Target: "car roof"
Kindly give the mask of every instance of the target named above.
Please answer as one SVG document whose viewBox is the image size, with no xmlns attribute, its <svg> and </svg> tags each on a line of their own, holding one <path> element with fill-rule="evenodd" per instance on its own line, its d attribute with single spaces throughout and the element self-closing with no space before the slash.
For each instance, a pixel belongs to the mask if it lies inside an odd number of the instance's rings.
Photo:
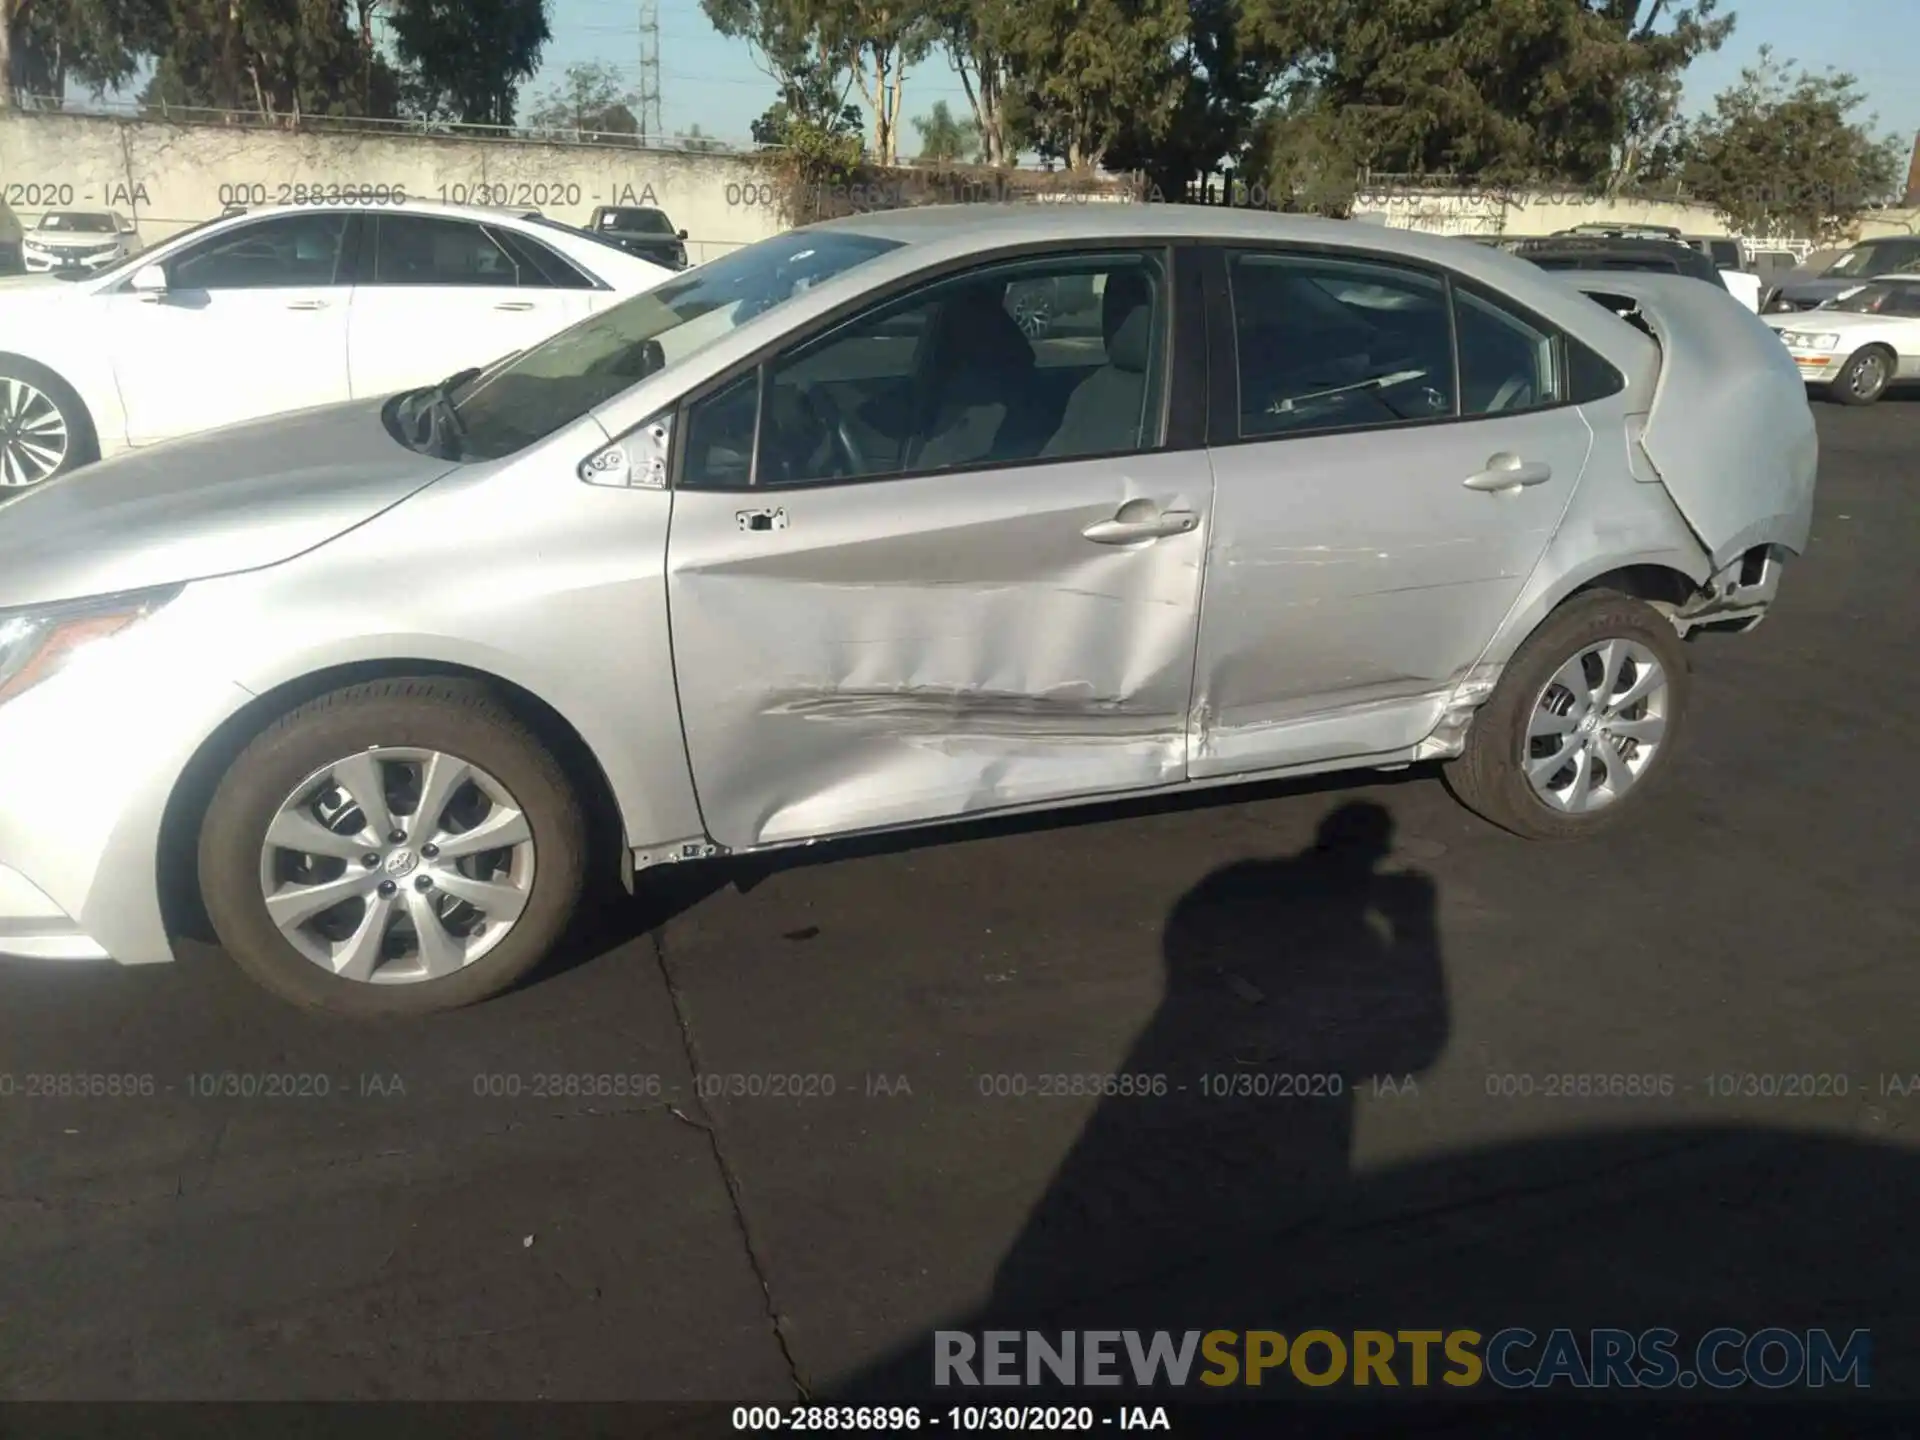
<svg viewBox="0 0 1920 1440">
<path fill-rule="evenodd" d="M 1182 205 L 1071 197 L 1060 201 L 933 205 L 867 212 L 816 222 L 796 233 L 850 233 L 888 240 L 907 246 L 961 244 L 983 248 L 1091 240 L 1119 242 L 1181 239 L 1338 246 L 1363 243 L 1366 248 L 1442 264 L 1466 250 L 1485 255 L 1490 248 L 1465 239 L 1394 227 L 1242 207 Z"/>
</svg>

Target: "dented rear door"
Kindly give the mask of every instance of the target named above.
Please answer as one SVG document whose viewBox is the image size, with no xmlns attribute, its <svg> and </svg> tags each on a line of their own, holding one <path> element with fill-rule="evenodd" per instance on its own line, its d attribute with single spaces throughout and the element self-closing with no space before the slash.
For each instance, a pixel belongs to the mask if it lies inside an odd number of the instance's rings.
<svg viewBox="0 0 1920 1440">
<path fill-rule="evenodd" d="M 708 836 L 731 850 L 1181 781 L 1186 775 L 1186 730 L 1212 484 L 1204 451 L 1174 451 L 801 488 L 676 492 L 669 550 L 669 591 L 676 669 L 689 758 Z M 1172 516 L 1159 536 L 1127 540 L 1099 527 L 1151 515 Z"/>
</svg>

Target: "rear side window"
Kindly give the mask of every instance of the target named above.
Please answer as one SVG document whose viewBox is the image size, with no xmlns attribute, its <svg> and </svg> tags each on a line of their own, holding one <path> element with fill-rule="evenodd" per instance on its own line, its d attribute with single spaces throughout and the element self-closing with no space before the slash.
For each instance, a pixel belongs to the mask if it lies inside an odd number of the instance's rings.
<svg viewBox="0 0 1920 1440">
<path fill-rule="evenodd" d="M 1541 408 L 1561 403 L 1563 391 L 1554 334 L 1515 315 L 1485 296 L 1457 286 L 1454 293 L 1460 379 L 1460 400 L 1462 416 L 1482 416 Z"/>
<path fill-rule="evenodd" d="M 519 287 L 522 266 L 499 245 L 485 227 L 473 222 L 421 216 L 385 215 L 378 217 L 373 284 L 387 286 Z"/>
<path fill-rule="evenodd" d="M 1325 257 L 1238 253 L 1229 261 L 1238 375 L 1239 435 L 1246 439 L 1302 432 L 1375 427 L 1454 416 L 1455 381 L 1452 326 L 1444 283 L 1430 274 L 1387 264 Z"/>
<path fill-rule="evenodd" d="M 1709 253 L 1716 266 L 1722 269 L 1741 269 L 1743 264 L 1739 243 L 1732 240 L 1717 240 L 1709 242 Z"/>
<path fill-rule="evenodd" d="M 1613 365 L 1589 347 L 1569 336 L 1563 342 L 1566 361 L 1569 400 L 1577 405 L 1591 403 L 1618 393 L 1625 388 L 1626 378 Z"/>
<path fill-rule="evenodd" d="M 511 230 L 489 227 L 488 234 L 520 265 L 520 282 L 523 287 L 531 285 L 565 289 L 593 289 L 595 283 L 564 258 L 539 242 Z"/>
</svg>

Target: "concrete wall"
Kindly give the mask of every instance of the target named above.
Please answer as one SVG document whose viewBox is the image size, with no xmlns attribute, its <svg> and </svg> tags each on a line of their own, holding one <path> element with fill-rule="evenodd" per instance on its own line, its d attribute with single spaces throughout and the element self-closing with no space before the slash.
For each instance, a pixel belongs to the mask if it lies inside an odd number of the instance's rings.
<svg viewBox="0 0 1920 1440">
<path fill-rule="evenodd" d="M 599 204 L 658 204 L 689 234 L 689 259 L 705 260 L 785 228 L 773 205 L 774 189 L 760 164 L 741 156 L 397 135 L 291 132 L 201 124 L 175 125 L 80 116 L 0 113 L 0 195 L 29 226 L 47 208 L 112 208 L 134 220 L 147 245 L 221 213 L 228 203 L 272 204 L 345 185 L 421 199 L 535 208 L 558 221 L 581 224 Z"/>
<path fill-rule="evenodd" d="M 112 208 L 134 219 L 148 245 L 221 212 L 229 203 L 274 204 L 342 187 L 425 199 L 534 208 L 559 221 L 582 223 L 599 204 L 658 204 L 689 234 L 690 259 L 702 261 L 785 229 L 771 178 L 757 161 L 743 156 L 395 134 L 307 133 L 207 124 L 170 124 L 99 117 L 14 112 L 0 115 L 0 195 L 28 225 L 50 208 Z M 1378 214 L 1390 225 L 1463 235 L 1537 235 L 1597 221 L 1674 225 L 1691 234 L 1725 235 L 1728 227 L 1705 205 L 1624 200 L 1605 202 L 1577 193 L 1509 194 L 1386 187 L 1361 194 L 1357 208 Z M 1880 211 L 1861 225 L 1862 236 L 1920 231 L 1920 211 Z M 1064 186 L 1064 177 L 1029 177 L 1035 184 Z M 977 181 L 951 198 L 968 198 L 981 188 Z"/>
</svg>

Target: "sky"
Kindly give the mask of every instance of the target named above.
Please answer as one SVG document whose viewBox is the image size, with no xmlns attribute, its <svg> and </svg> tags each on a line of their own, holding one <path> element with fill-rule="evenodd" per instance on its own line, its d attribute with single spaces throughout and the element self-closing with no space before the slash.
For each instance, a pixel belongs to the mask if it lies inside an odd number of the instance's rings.
<svg viewBox="0 0 1920 1440">
<path fill-rule="evenodd" d="M 1920 0 L 1722 0 L 1737 18 L 1734 34 L 1721 51 L 1698 59 L 1688 73 L 1686 100 L 1689 110 L 1706 110 L 1717 92 L 1736 82 L 1762 44 L 1772 44 L 1777 57 L 1817 69 L 1836 67 L 1857 75 L 1882 128 L 1912 139 L 1920 124 Z M 698 125 L 702 133 L 742 144 L 748 140 L 750 124 L 774 99 L 774 87 L 754 64 L 746 46 L 717 35 L 694 0 L 659 0 L 662 120 L 670 134 Z M 639 0 L 551 0 L 552 36 L 540 70 L 522 93 L 522 114 L 575 63 L 600 62 L 616 66 L 631 85 L 638 79 Z M 908 117 L 923 115 L 942 98 L 959 117 L 969 114 L 963 89 L 938 52 L 908 73 L 903 104 Z M 918 135 L 909 127 L 903 135 L 903 152 L 911 153 Z"/>
</svg>

